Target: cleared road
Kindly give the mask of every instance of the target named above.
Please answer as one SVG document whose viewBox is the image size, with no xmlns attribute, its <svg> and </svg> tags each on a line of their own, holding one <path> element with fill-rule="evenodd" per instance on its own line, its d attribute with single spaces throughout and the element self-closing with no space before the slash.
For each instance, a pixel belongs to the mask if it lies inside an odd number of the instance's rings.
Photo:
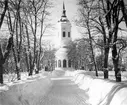
<svg viewBox="0 0 127 105">
<path fill-rule="evenodd" d="M 62 77 L 55 77 L 50 79 L 53 81 L 53 85 L 52 86 L 47 93 L 42 99 L 41 101 L 42 105 L 87 105 L 89 104 L 85 104 L 87 103 L 85 102 L 88 97 L 87 96 L 83 90 L 79 89 L 77 85 L 73 83 L 75 82 L 71 81 L 70 77 L 66 77 L 64 76 Z"/>
</svg>

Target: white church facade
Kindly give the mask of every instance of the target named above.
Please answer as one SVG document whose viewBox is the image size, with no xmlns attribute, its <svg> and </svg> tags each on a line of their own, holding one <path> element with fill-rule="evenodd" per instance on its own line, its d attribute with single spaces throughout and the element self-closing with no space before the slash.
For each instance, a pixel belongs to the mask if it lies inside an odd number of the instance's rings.
<svg viewBox="0 0 127 105">
<path fill-rule="evenodd" d="M 64 2 L 63 5 L 63 10 L 61 18 L 58 22 L 58 41 L 59 45 L 58 49 L 55 54 L 55 70 L 66 70 L 71 69 L 72 65 L 71 64 L 71 60 L 68 59 L 68 54 L 69 48 L 68 46 L 71 41 L 72 43 L 71 32 L 71 24 L 66 15 L 66 12 Z"/>
</svg>

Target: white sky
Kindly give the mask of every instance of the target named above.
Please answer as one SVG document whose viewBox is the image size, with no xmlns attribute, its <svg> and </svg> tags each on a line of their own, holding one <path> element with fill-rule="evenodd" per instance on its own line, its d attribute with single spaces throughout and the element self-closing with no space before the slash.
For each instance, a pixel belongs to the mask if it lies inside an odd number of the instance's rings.
<svg viewBox="0 0 127 105">
<path fill-rule="evenodd" d="M 58 31 L 56 26 L 58 22 L 58 21 L 61 17 L 63 8 L 63 1 L 64 1 L 66 12 L 67 17 L 70 21 L 72 25 L 72 31 L 71 29 L 72 33 L 71 31 L 72 35 L 72 39 L 78 38 L 82 36 L 81 35 L 79 31 L 74 22 L 75 21 L 73 21 L 77 14 L 76 15 L 78 7 L 77 5 L 77 1 L 79 0 L 52 0 L 53 2 L 54 7 L 51 9 L 51 17 L 49 17 L 53 20 L 49 21 L 53 24 L 54 24 L 55 29 L 54 29 L 50 31 L 49 31 L 48 35 L 43 36 L 43 39 L 46 40 L 51 40 L 51 42 L 57 41 L 55 40 L 56 38 L 54 37 L 58 35 Z M 122 24 L 121 27 L 122 25 L 122 27 L 126 25 Z M 124 31 L 123 34 L 126 34 Z"/>
<path fill-rule="evenodd" d="M 76 15 L 78 6 L 75 4 L 77 4 L 77 0 L 50 0 L 53 1 L 53 6 L 55 7 L 51 8 L 50 12 L 51 10 L 51 16 L 48 18 L 52 18 L 51 19 L 50 23 L 55 25 L 52 27 L 56 27 L 54 29 L 50 29 L 50 32 L 48 29 L 48 33 L 45 33 L 47 34 L 43 36 L 43 40 L 47 40 L 49 41 L 50 39 L 51 43 L 53 43 L 57 41 L 56 39 L 56 36 L 58 36 L 58 32 L 57 27 L 58 20 L 60 20 L 62 13 L 63 7 L 63 3 L 64 1 L 66 12 L 67 18 L 70 20 L 72 27 L 71 31 L 72 35 L 72 39 L 75 40 L 73 39 L 78 38 L 80 37 L 80 33 L 79 33 L 77 28 L 76 27 L 75 22 L 74 24 L 74 19 Z M 0 36 L 1 38 L 6 36 L 5 35 L 5 34 L 8 35 L 10 34 L 6 33 L 7 32 L 7 27 L 6 25 L 2 25 L 2 30 L 0 30 L 0 33 L 5 33 L 4 35 L 2 34 Z"/>
<path fill-rule="evenodd" d="M 57 28 L 56 26 L 58 21 L 61 17 L 63 8 L 63 3 L 64 1 L 66 12 L 67 18 L 69 19 L 72 25 L 72 31 L 71 29 L 72 33 L 72 38 L 73 40 L 77 38 L 81 37 L 81 34 L 76 26 L 74 22 L 74 18 L 76 17 L 77 13 L 78 6 L 77 3 L 78 0 L 52 0 L 54 4 L 54 6 L 51 10 L 51 17 L 49 18 L 53 18 L 52 19 L 51 23 L 55 25 L 54 26 L 56 29 L 51 30 L 48 34 L 49 35 L 44 36 L 43 39 L 47 39 L 53 41 L 53 42 L 56 41 L 55 38 L 56 40 L 55 36 L 57 36 L 58 32 Z M 121 24 L 121 27 L 124 27 L 126 30 L 125 25 L 126 24 Z M 123 35 L 126 35 L 127 34 L 126 32 L 122 32 Z M 127 2 L 126 0 L 124 1 Z"/>
<path fill-rule="evenodd" d="M 78 6 L 76 5 L 77 1 L 78 0 L 53 0 L 54 2 L 54 6 L 51 11 L 51 16 L 52 20 L 51 22 L 55 25 L 53 26 L 57 29 L 54 29 L 47 35 L 42 38 L 44 39 L 48 39 L 54 41 L 55 41 L 55 36 L 57 36 L 58 31 L 56 26 L 58 22 L 58 20 L 60 20 L 62 14 L 63 6 L 63 1 L 64 1 L 66 12 L 67 17 L 70 21 L 72 25 L 72 31 L 71 29 L 72 33 L 72 39 L 74 39 L 80 37 L 80 34 L 74 22 L 74 18 L 76 15 Z"/>
</svg>

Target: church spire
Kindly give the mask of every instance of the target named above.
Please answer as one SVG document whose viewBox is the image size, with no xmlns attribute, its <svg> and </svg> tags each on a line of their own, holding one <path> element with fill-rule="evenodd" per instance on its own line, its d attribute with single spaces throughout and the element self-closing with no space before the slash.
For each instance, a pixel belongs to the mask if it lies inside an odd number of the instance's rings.
<svg viewBox="0 0 127 105">
<path fill-rule="evenodd" d="M 65 6 L 63 1 L 63 10 L 65 10 Z"/>
<path fill-rule="evenodd" d="M 60 21 L 63 22 L 68 22 L 70 20 L 67 19 L 65 7 L 64 2 L 63 3 L 63 8 L 62 15 Z"/>
<path fill-rule="evenodd" d="M 66 17 L 66 12 L 64 2 L 63 3 L 63 10 L 62 17 Z"/>
</svg>

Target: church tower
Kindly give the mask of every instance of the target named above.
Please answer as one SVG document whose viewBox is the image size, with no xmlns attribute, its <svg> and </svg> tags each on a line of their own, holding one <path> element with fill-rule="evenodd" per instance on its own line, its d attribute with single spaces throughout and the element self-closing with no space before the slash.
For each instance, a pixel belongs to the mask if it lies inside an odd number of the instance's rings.
<svg viewBox="0 0 127 105">
<path fill-rule="evenodd" d="M 63 5 L 63 9 L 61 18 L 58 22 L 58 42 L 59 46 L 58 49 L 55 54 L 55 64 L 56 62 L 55 66 L 55 70 L 66 70 L 71 69 L 71 60 L 69 60 L 67 55 L 68 55 L 69 48 L 68 47 L 69 43 L 72 41 L 71 34 L 71 24 L 66 15 L 66 12 L 64 2 Z"/>
</svg>

